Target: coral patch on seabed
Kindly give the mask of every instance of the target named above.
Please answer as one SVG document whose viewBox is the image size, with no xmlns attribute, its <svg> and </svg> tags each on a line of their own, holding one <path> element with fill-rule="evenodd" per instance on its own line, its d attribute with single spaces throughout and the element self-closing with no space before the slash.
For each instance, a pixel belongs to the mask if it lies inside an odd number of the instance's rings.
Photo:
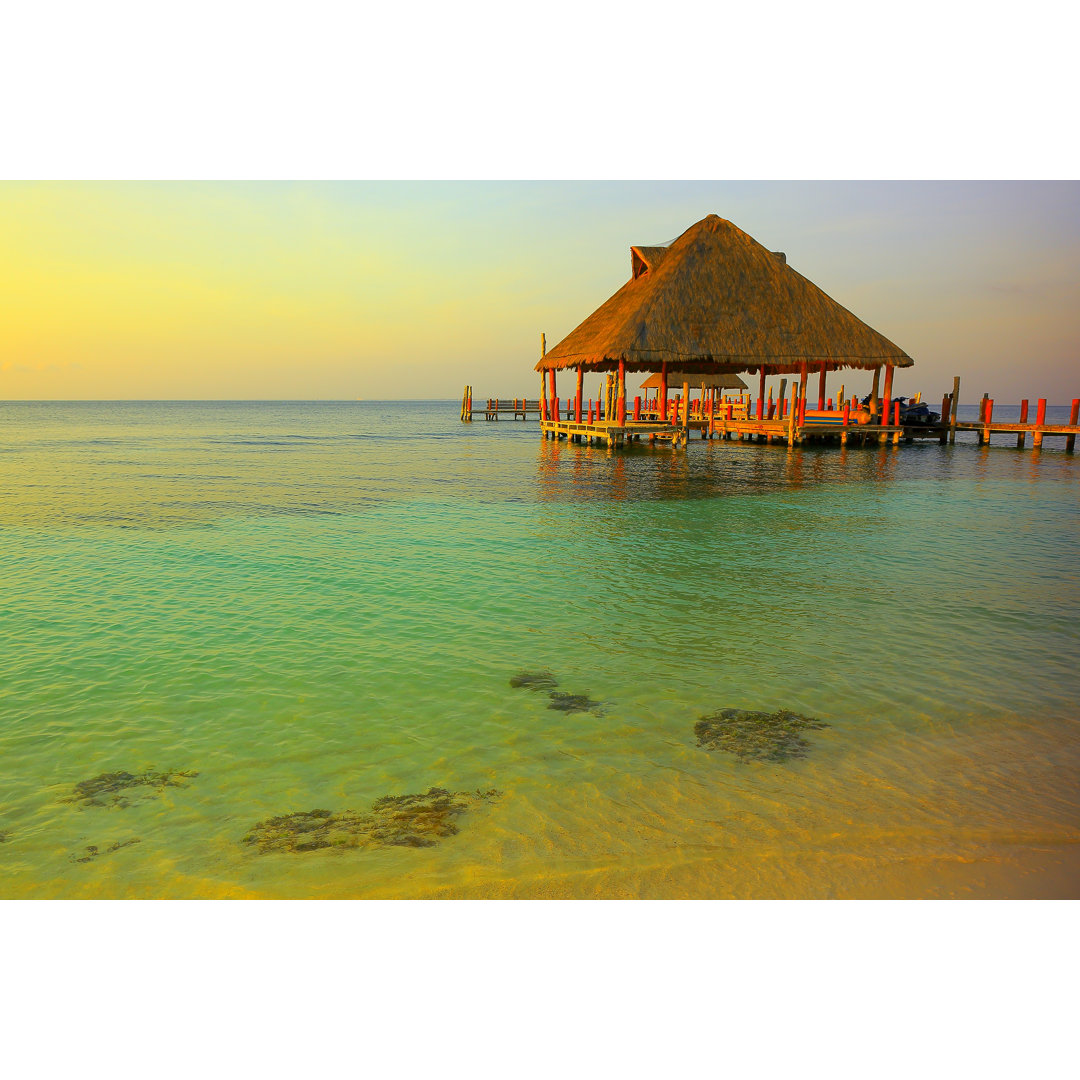
<svg viewBox="0 0 1080 1080">
<path fill-rule="evenodd" d="M 459 831 L 455 819 L 479 802 L 500 797 L 502 793 L 496 790 L 453 793 L 445 789 L 431 788 L 426 793 L 383 797 L 375 801 L 369 814 L 347 810 L 337 812 L 321 809 L 284 815 L 257 823 L 243 839 L 243 843 L 255 846 L 260 853 L 279 851 L 299 853 L 329 848 L 363 848 L 396 846 L 429 847 Z"/>
<path fill-rule="evenodd" d="M 95 845 L 88 845 L 85 849 L 85 853 L 81 856 L 74 854 L 69 856 L 70 860 L 77 863 L 87 863 L 104 854 L 111 854 L 121 849 L 141 842 L 141 838 L 130 838 L 123 841 L 117 841 L 103 851 Z"/>
<path fill-rule="evenodd" d="M 543 671 L 541 672 L 522 672 L 510 678 L 510 687 L 515 688 L 523 688 L 533 690 L 549 690 L 558 686 L 557 679 L 549 672 Z"/>
<path fill-rule="evenodd" d="M 786 710 L 769 713 L 728 708 L 699 719 L 694 728 L 699 746 L 709 751 L 718 750 L 732 754 L 741 759 L 779 762 L 806 756 L 812 746 L 800 733 L 806 730 L 820 729 L 829 726 L 824 721 L 801 716 Z"/>
<path fill-rule="evenodd" d="M 551 700 L 548 705 L 549 709 L 567 712 L 590 712 L 599 713 L 603 703 L 589 699 L 588 694 L 578 695 L 552 691 L 549 695 Z"/>
<path fill-rule="evenodd" d="M 198 771 L 169 770 L 163 773 L 147 772 L 137 775 L 122 771 L 102 774 L 76 784 L 71 795 L 61 800 L 68 803 L 80 803 L 87 806 L 107 806 L 126 807 L 132 801 L 121 793 L 137 788 L 150 788 L 149 795 L 160 794 L 166 787 L 185 787 L 184 780 L 197 777 Z"/>
<path fill-rule="evenodd" d="M 557 691 L 558 681 L 549 671 L 522 672 L 510 678 L 510 687 L 521 688 L 537 691 L 547 690 L 550 701 L 547 708 L 554 710 L 572 713 L 577 712 L 600 712 L 602 703 L 590 699 L 587 694 L 573 694 Z"/>
</svg>

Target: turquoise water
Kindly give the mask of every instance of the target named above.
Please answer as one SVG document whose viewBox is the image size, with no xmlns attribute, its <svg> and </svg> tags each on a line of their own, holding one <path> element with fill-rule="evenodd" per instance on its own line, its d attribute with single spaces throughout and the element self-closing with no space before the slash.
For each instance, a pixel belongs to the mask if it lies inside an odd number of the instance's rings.
<svg viewBox="0 0 1080 1080">
<path fill-rule="evenodd" d="M 534 422 L 458 423 L 456 403 L 17 403 L 0 406 L 0 896 L 215 897 L 607 896 L 611 897 L 1068 896 L 1080 895 L 1080 727 L 1077 705 L 1080 489 L 1079 464 L 1050 441 L 1039 454 L 967 443 L 842 450 L 692 441 L 687 454 L 643 447 L 620 453 L 542 441 Z M 501 791 L 468 807 L 433 845 L 261 852 L 243 839 L 258 821 L 310 809 L 367 811 L 379 797 L 428 791 Z M 703 751 L 693 735 L 697 718 L 724 707 L 791 711 L 825 720 L 804 757 L 769 763 Z M 197 771 L 178 786 L 130 788 L 123 804 L 68 802 L 75 784 L 106 772 Z M 601 703 L 586 713 L 553 710 L 547 693 L 509 686 L 519 672 L 551 672 L 561 690 Z"/>
</svg>

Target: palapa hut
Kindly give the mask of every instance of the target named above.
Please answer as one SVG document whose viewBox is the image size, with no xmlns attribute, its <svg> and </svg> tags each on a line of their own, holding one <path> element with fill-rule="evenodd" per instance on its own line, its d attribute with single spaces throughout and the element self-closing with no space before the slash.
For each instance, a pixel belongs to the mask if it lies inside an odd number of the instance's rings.
<svg viewBox="0 0 1080 1080">
<path fill-rule="evenodd" d="M 631 246 L 632 279 L 542 358 L 535 369 L 548 374 L 548 386 L 542 385 L 543 400 L 556 402 L 556 370 L 575 369 L 579 404 L 584 371 L 618 371 L 618 422 L 625 422 L 625 375 L 628 370 L 658 373 L 662 417 L 666 417 L 668 379 L 677 371 L 683 383 L 700 384 L 700 376 L 750 372 L 759 374 L 758 420 L 762 418 L 766 374 L 799 373 L 798 398 L 805 410 L 807 373 L 819 372 L 819 408 L 823 409 L 826 372 L 844 368 L 873 369 L 875 401 L 881 367 L 886 367 L 884 402 L 890 399 L 893 369 L 914 364 L 903 350 L 861 320 L 788 265 L 784 253 L 770 251 L 727 220 L 709 214 L 666 247 Z"/>
<path fill-rule="evenodd" d="M 737 374 L 725 373 L 694 375 L 693 386 L 707 389 L 728 390 L 747 390 L 747 385 Z M 650 376 L 640 384 L 640 389 L 659 389 L 662 382 L 662 374 L 658 372 Z M 681 369 L 673 369 L 669 371 L 669 376 L 677 376 L 681 374 Z"/>
</svg>

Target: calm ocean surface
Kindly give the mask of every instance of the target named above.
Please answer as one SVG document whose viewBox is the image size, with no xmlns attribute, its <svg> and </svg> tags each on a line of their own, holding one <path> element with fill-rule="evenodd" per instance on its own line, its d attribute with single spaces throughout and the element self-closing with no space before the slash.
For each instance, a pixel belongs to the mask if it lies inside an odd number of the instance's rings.
<svg viewBox="0 0 1080 1080">
<path fill-rule="evenodd" d="M 1038 454 L 995 446 L 795 449 L 692 440 L 687 454 L 639 446 L 622 453 L 541 441 L 535 422 L 458 423 L 458 403 L 5 403 L 0 406 L 0 892 L 3 897 L 844 897 L 1080 896 L 1080 463 L 1051 439 Z M 244 840 L 259 821 L 310 809 L 369 813 L 376 800 L 435 788 L 502 795 L 464 800 L 456 832 L 427 847 L 386 845 L 265 852 Z M 829 724 L 806 733 L 807 755 L 773 763 L 699 749 L 694 722 L 720 708 L 791 710 Z M 67 801 L 78 783 L 105 773 L 198 772 L 174 786 L 126 788 L 119 798 Z M 565 692 L 601 703 L 584 713 L 555 710 L 547 691 L 510 687 L 515 674 L 547 671 Z"/>
</svg>

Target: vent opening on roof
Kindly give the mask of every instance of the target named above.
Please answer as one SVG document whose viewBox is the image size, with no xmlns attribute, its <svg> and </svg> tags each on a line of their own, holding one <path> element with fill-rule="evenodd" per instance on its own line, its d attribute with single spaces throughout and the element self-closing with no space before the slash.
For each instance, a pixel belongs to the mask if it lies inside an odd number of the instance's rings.
<svg viewBox="0 0 1080 1080">
<path fill-rule="evenodd" d="M 632 280 L 636 279 L 652 270 L 656 269 L 668 252 L 667 246 L 631 246 L 632 262 Z"/>
</svg>

